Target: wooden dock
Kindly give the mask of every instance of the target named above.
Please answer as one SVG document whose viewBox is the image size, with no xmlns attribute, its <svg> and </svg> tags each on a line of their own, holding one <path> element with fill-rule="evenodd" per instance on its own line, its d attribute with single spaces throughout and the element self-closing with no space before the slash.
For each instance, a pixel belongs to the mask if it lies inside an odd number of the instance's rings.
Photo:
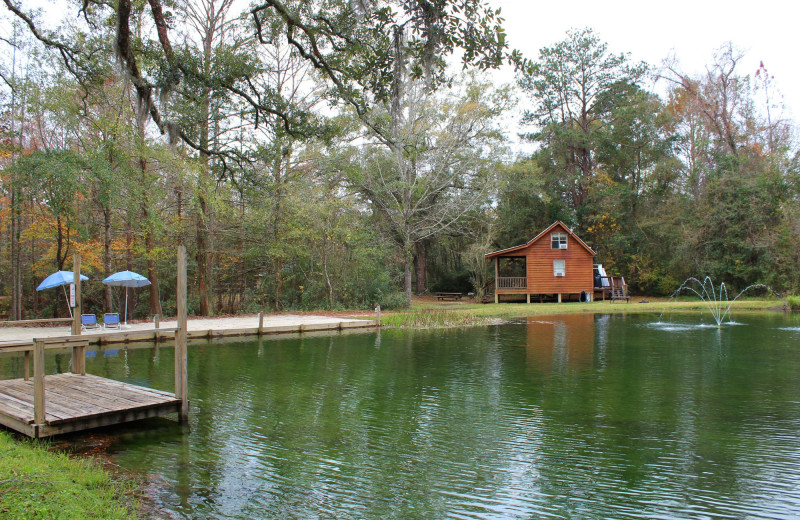
<svg viewBox="0 0 800 520">
<path fill-rule="evenodd" d="M 65 373 L 46 376 L 44 386 L 46 405 L 43 423 L 37 424 L 35 417 L 34 381 L 19 379 L 0 381 L 0 424 L 34 438 L 38 438 L 175 413 L 180 411 L 181 401 L 174 394 L 95 376 Z"/>
<path fill-rule="evenodd" d="M 175 339 L 175 394 L 86 374 L 85 354 L 90 340 L 80 336 L 80 327 L 77 319 L 74 323 L 72 336 L 49 338 L 35 338 L 32 343 L 11 344 L 0 347 L 0 352 L 22 352 L 24 356 L 24 378 L 0 381 L 0 424 L 34 438 L 39 438 L 169 414 L 177 412 L 179 422 L 188 421 L 188 396 L 186 330 L 186 249 L 181 244 L 178 248 L 177 299 L 178 328 L 171 330 Z M 45 352 L 54 349 L 72 349 L 71 373 L 45 375 Z M 76 256 L 75 280 L 80 284 L 79 260 Z M 32 357 L 33 378 L 29 377 Z M 76 316 L 80 316 L 80 305 L 76 309 Z"/>
<path fill-rule="evenodd" d="M 0 352 L 22 352 L 24 356 L 24 378 L 0 381 L 0 424 L 34 438 L 38 438 L 175 413 L 183 414 L 184 407 L 188 407 L 188 403 L 175 394 L 87 374 L 85 370 L 85 351 L 88 344 L 87 338 L 78 336 L 37 339 L 32 344 L 1 347 Z M 45 375 L 44 370 L 45 350 L 60 350 L 72 348 L 71 373 Z M 33 359 L 33 377 L 31 378 L 31 355 Z"/>
</svg>

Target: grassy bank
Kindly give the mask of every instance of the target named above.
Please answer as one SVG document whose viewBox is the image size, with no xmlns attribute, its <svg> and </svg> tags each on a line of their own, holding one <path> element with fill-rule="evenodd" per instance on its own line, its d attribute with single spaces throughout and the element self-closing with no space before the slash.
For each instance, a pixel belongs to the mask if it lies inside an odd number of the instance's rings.
<svg viewBox="0 0 800 520">
<path fill-rule="evenodd" d="M 695 299 L 672 301 L 663 299 L 653 300 L 648 299 L 647 303 L 639 303 L 640 299 L 632 303 L 601 301 L 586 303 L 560 303 L 531 304 L 519 303 L 481 304 L 466 302 L 439 302 L 427 300 L 416 301 L 410 310 L 387 313 L 382 317 L 382 323 L 385 327 L 396 328 L 419 328 L 446 327 L 488 324 L 503 320 L 530 316 L 566 313 L 621 313 L 642 312 L 657 313 L 677 311 L 687 311 L 708 312 L 707 304 Z M 782 300 L 776 299 L 743 299 L 735 301 L 731 306 L 732 311 L 751 311 L 782 310 L 785 304 Z"/>
<path fill-rule="evenodd" d="M 48 451 L 46 443 L 26 440 L 17 440 L 5 431 L 0 431 L 0 519 L 124 519 L 135 518 L 134 482 L 116 478 L 97 463 L 86 459 L 71 459 L 65 454 Z"/>
</svg>

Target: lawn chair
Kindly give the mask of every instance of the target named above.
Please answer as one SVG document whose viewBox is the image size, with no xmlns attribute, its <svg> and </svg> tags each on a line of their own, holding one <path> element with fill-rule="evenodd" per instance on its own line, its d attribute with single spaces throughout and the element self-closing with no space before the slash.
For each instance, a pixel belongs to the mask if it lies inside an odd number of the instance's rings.
<svg viewBox="0 0 800 520">
<path fill-rule="evenodd" d="M 81 326 L 82 330 L 93 330 L 98 328 L 99 326 L 97 322 L 96 314 L 81 314 Z"/>
<path fill-rule="evenodd" d="M 120 329 L 120 322 L 118 313 L 104 313 L 104 328 L 109 329 L 113 328 Z"/>
</svg>

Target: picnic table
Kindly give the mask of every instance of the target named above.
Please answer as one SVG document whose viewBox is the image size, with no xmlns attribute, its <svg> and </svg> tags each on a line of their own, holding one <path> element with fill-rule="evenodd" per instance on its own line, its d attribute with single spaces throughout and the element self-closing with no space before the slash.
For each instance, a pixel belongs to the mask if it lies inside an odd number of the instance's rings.
<svg viewBox="0 0 800 520">
<path fill-rule="evenodd" d="M 436 292 L 435 294 L 438 300 L 459 300 L 463 297 L 463 293 L 457 292 Z"/>
</svg>

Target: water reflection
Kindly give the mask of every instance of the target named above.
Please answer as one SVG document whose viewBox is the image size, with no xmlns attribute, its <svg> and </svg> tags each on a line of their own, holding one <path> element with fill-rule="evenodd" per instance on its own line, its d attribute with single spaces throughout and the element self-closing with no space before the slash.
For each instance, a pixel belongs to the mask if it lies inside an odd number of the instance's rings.
<svg viewBox="0 0 800 520">
<path fill-rule="evenodd" d="M 383 331 L 378 334 L 291 338 L 266 338 L 244 343 L 200 343 L 190 346 L 189 367 L 191 414 L 187 428 L 165 420 L 112 430 L 119 437 L 110 447 L 116 463 L 147 474 L 162 485 L 157 496 L 167 511 L 186 518 L 599 518 L 684 518 L 709 517 L 788 518 L 800 509 L 800 390 L 794 381 L 800 365 L 795 332 L 778 330 L 788 324 L 776 318 L 742 318 L 743 326 L 668 332 L 647 327 L 648 319 L 584 314 L 533 319 L 516 325 L 445 331 Z M 164 345 L 87 359 L 87 371 L 172 390 L 173 348 Z"/>
<path fill-rule="evenodd" d="M 558 316 L 529 318 L 526 325 L 527 331 L 527 339 L 526 352 L 528 366 L 533 369 L 542 370 L 562 371 L 569 367 L 576 368 L 588 368 L 592 366 L 595 341 L 595 318 L 593 314 L 572 314 Z"/>
</svg>

